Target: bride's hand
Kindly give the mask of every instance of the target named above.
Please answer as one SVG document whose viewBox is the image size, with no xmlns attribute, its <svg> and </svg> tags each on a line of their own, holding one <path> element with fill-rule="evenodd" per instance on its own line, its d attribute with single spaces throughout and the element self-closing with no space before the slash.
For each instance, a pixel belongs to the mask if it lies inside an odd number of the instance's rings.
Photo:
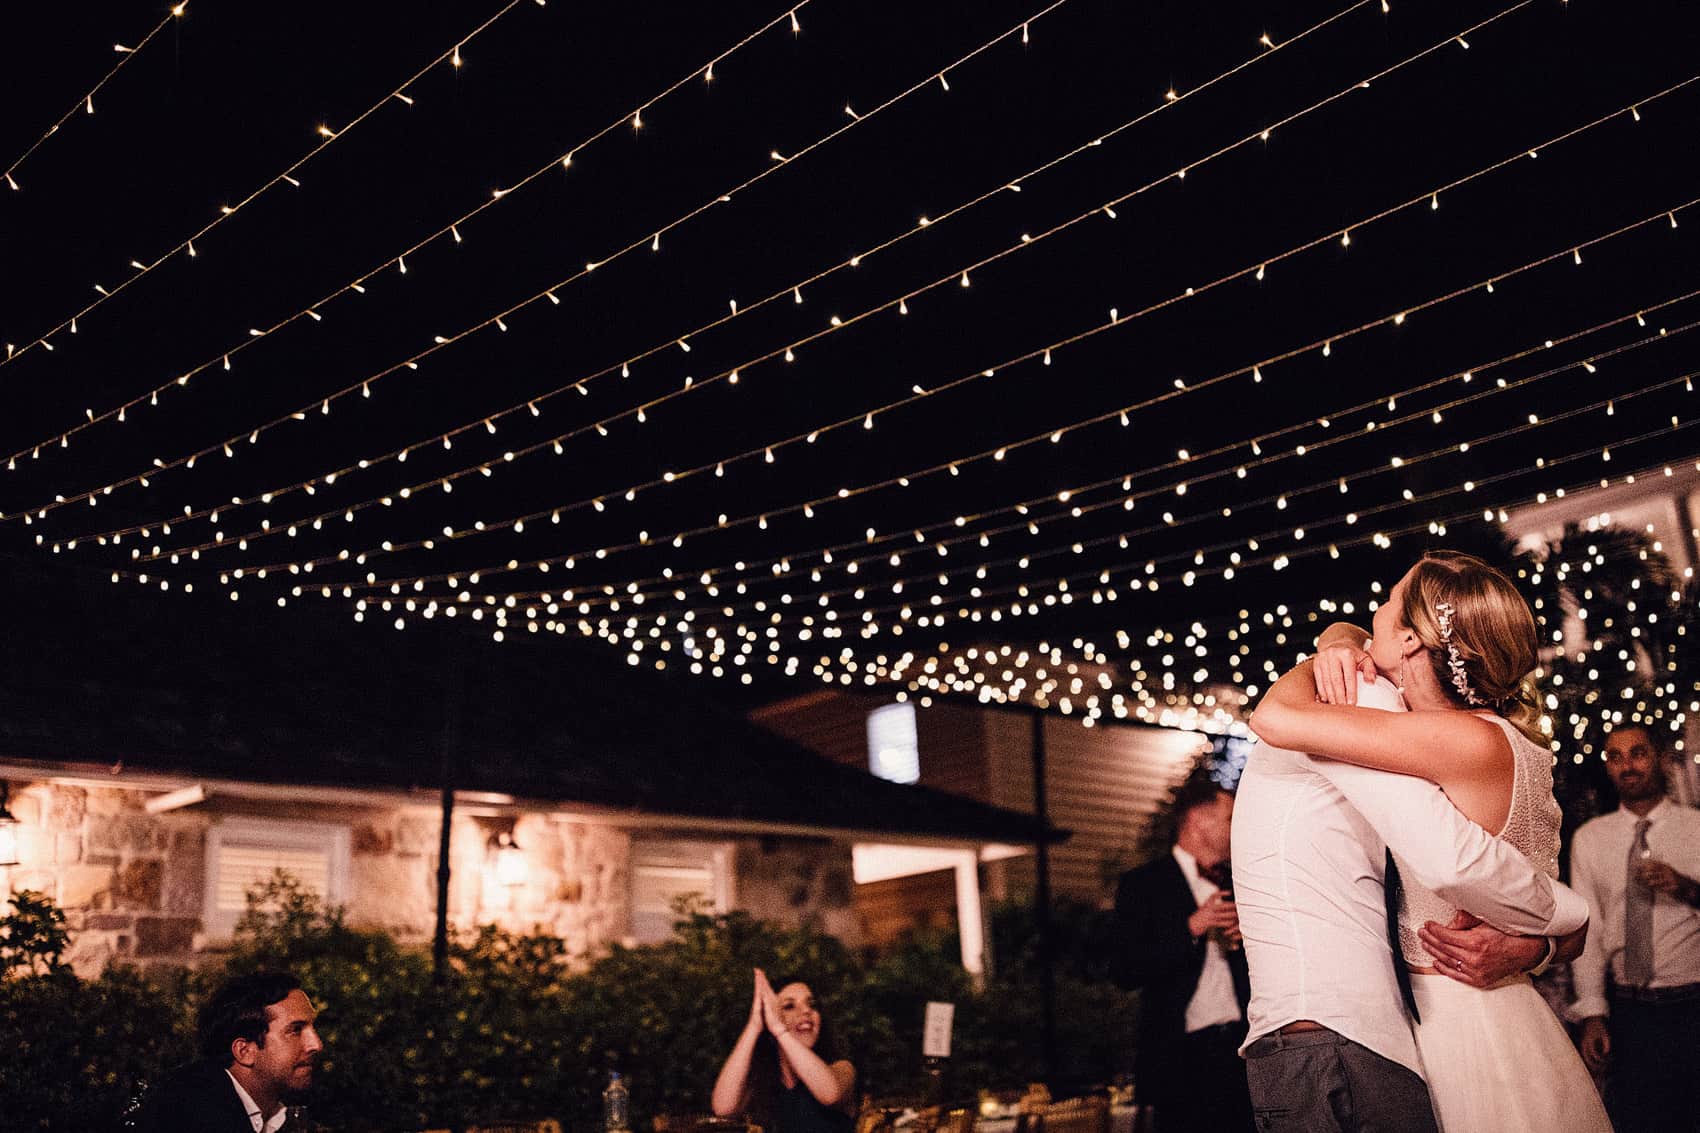
<svg viewBox="0 0 1700 1133">
<path fill-rule="evenodd" d="M 1376 668 L 1369 654 L 1356 646 L 1341 644 L 1322 647 L 1316 653 L 1313 668 L 1317 699 L 1324 704 L 1356 705 L 1357 681 L 1360 675 L 1372 682 L 1376 679 Z"/>
<path fill-rule="evenodd" d="M 754 973 L 752 1002 L 747 1026 L 759 1030 L 764 1026 L 762 986 L 765 976 L 761 969 L 755 969 Z"/>
</svg>

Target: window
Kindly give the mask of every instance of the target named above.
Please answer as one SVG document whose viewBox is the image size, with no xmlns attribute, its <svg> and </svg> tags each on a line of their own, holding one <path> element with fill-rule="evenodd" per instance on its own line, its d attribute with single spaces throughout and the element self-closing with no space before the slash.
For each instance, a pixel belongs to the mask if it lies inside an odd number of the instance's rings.
<svg viewBox="0 0 1700 1133">
<path fill-rule="evenodd" d="M 247 905 L 247 892 L 270 881 L 280 868 L 331 905 L 346 903 L 349 862 L 349 829 L 339 826 L 244 818 L 227 820 L 209 828 L 206 852 L 206 889 L 203 908 L 203 928 L 208 935 L 217 939 L 230 936 Z"/>
<path fill-rule="evenodd" d="M 685 896 L 700 898 L 709 912 L 723 912 L 731 908 L 731 848 L 728 844 L 634 838 L 631 853 L 631 907 L 632 935 L 639 944 L 669 940 L 678 917 L 676 902 Z"/>
<path fill-rule="evenodd" d="M 867 719 L 867 731 L 870 772 L 877 777 L 902 784 L 912 784 L 918 782 L 920 771 L 916 717 L 913 704 L 899 703 L 886 706 L 871 712 Z"/>
</svg>

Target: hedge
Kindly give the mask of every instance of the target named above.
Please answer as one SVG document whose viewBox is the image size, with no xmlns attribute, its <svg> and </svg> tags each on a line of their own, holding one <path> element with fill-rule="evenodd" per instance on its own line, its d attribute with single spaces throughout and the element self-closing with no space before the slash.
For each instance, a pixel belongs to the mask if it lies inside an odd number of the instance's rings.
<svg viewBox="0 0 1700 1133">
<path fill-rule="evenodd" d="M 862 1091 L 891 1096 L 921 1089 L 919 1038 L 924 1001 L 943 998 L 957 1003 L 955 1046 L 946 1088 L 964 1097 L 980 1086 L 1014 1086 L 1042 1076 L 1035 973 L 1019 910 L 1000 914 L 995 938 L 1010 938 L 1008 971 L 980 992 L 971 987 L 948 936 L 919 942 L 879 958 L 862 956 L 818 931 L 777 927 L 740 913 L 714 916 L 685 911 L 670 941 L 611 951 L 582 970 L 568 969 L 561 940 L 488 928 L 453 941 L 445 980 L 435 984 L 428 952 L 347 923 L 283 877 L 255 896 L 224 964 L 196 972 L 113 969 L 87 981 L 54 964 L 45 971 L 17 967 L 0 984 L 0 1129 L 109 1129 L 141 1083 L 192 1056 L 192 1013 L 211 986 L 228 974 L 271 966 L 294 971 L 318 1007 L 326 1050 L 308 1110 L 314 1124 L 351 1133 L 449 1127 L 500 1119 L 560 1118 L 569 1129 L 596 1129 L 609 1061 L 617 1058 L 631 1085 L 634 1127 L 645 1128 L 655 1114 L 704 1112 L 717 1068 L 747 1016 L 752 967 L 809 980 L 860 1075 Z M 1107 1081 L 1131 1063 L 1136 1002 L 1064 955 L 1057 976 L 1060 1063 L 1074 1081 Z"/>
</svg>

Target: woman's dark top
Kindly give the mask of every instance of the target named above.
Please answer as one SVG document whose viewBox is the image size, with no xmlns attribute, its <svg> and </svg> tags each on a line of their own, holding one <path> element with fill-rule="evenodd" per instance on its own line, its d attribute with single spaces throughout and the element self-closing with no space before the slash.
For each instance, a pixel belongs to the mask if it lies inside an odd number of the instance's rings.
<svg viewBox="0 0 1700 1133">
<path fill-rule="evenodd" d="M 853 1118 L 841 1109 L 822 1105 L 803 1083 L 799 1082 L 789 1089 L 780 1084 L 776 1119 L 777 1129 L 768 1133 L 850 1133 L 854 1126 Z"/>
</svg>

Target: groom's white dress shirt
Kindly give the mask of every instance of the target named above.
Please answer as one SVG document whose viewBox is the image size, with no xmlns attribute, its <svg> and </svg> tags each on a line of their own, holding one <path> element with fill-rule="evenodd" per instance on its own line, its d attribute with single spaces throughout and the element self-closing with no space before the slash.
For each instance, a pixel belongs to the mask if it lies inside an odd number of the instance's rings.
<svg viewBox="0 0 1700 1133">
<path fill-rule="evenodd" d="M 1308 756 L 1258 743 L 1249 757 L 1238 789 L 1232 828 L 1234 890 L 1251 980 L 1247 1045 L 1291 1022 L 1311 1020 L 1421 1075 L 1422 1066 L 1399 990 L 1386 930 L 1383 873 L 1386 848 L 1390 846 L 1407 878 L 1504 931 L 1529 935 L 1563 936 L 1585 924 L 1589 912 L 1582 898 L 1538 872 L 1518 851 L 1463 817 L 1437 786 L 1425 780 Z M 1360 680 L 1358 705 L 1392 711 L 1404 710 L 1397 692 L 1385 679 L 1372 684 Z"/>
</svg>

